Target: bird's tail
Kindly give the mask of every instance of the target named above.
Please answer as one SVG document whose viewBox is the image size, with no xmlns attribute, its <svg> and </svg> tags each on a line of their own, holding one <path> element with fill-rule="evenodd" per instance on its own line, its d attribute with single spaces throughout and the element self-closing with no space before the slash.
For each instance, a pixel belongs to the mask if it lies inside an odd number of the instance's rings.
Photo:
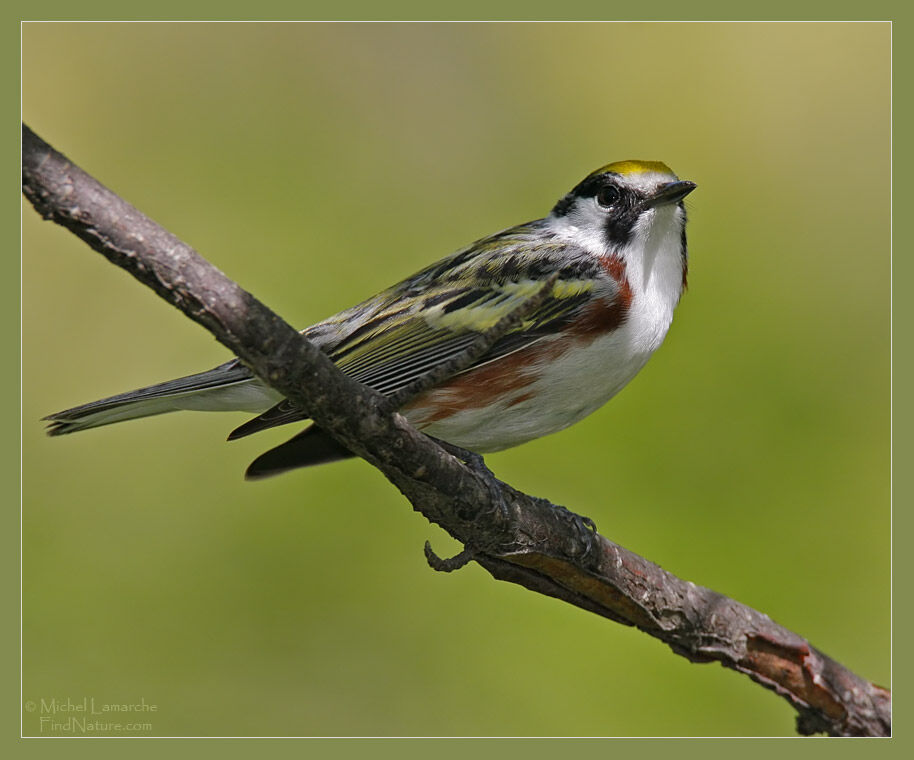
<svg viewBox="0 0 914 760">
<path fill-rule="evenodd" d="M 131 419 L 141 418 L 184 409 L 221 411 L 228 410 L 262 411 L 278 399 L 278 395 L 258 382 L 237 359 L 211 370 L 120 394 L 52 414 L 44 418 L 49 424 L 47 433 L 52 436 L 62 435 Z"/>
<path fill-rule="evenodd" d="M 322 429 L 315 425 L 312 425 L 289 440 L 257 457 L 248 468 L 245 474 L 246 479 L 255 480 L 273 476 L 295 469 L 346 459 L 354 456 L 350 451 L 336 441 Z"/>
</svg>

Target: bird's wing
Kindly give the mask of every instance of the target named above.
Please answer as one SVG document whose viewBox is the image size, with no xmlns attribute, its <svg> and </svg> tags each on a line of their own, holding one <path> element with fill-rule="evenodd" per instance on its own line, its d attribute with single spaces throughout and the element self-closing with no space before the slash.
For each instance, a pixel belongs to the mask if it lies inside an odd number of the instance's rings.
<svg viewBox="0 0 914 760">
<path fill-rule="evenodd" d="M 463 351 L 479 336 L 539 292 L 546 280 L 557 270 L 560 275 L 551 292 L 521 324 L 498 341 L 470 370 L 560 331 L 598 296 L 605 302 L 618 298 L 612 279 L 598 276 L 593 257 L 569 256 L 568 248 L 556 246 L 541 253 L 531 263 L 503 248 L 488 255 L 480 255 L 478 242 L 473 260 L 460 260 L 460 253 L 421 272 L 375 298 L 311 328 L 323 338 L 328 355 L 344 374 L 388 396 Z M 271 427 L 308 418 L 306 413 L 290 400 L 283 400 L 265 413 L 237 428 L 229 438 L 237 438 Z M 324 336 L 335 328 L 341 337 L 329 343 Z"/>
</svg>

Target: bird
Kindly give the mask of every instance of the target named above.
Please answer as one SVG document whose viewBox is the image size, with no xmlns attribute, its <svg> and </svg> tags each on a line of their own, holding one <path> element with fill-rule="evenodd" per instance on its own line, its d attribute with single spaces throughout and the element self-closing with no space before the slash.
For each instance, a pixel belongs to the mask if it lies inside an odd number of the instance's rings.
<svg viewBox="0 0 914 760">
<path fill-rule="evenodd" d="M 357 305 L 303 330 L 303 335 L 319 347 L 343 373 L 388 397 L 467 349 L 478 337 L 553 281 L 552 287 L 526 317 L 466 369 L 413 397 L 399 410 L 415 428 L 444 442 L 479 455 L 506 449 L 567 428 L 601 407 L 629 383 L 663 342 L 687 283 L 688 265 L 685 198 L 697 184 L 680 178 L 659 161 L 628 160 L 611 163 L 590 173 L 555 203 L 549 215 L 482 238 Z M 266 385 L 236 358 L 210 370 L 120 394 L 47 415 L 48 435 L 56 436 L 177 410 L 244 411 L 258 415 L 231 432 L 229 441 L 276 426 L 308 420 L 307 412 Z M 258 479 L 298 468 L 347 458 L 353 454 L 315 424 L 256 458 L 246 470 L 247 479 Z"/>
</svg>

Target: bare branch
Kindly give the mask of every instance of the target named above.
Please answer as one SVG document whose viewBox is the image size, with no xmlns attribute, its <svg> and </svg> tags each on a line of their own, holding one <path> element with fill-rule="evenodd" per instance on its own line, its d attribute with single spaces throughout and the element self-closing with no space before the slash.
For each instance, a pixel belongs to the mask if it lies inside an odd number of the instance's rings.
<svg viewBox="0 0 914 760">
<path fill-rule="evenodd" d="M 382 396 L 340 373 L 325 355 L 269 309 L 199 256 L 196 252 L 93 179 L 23 126 L 23 192 L 42 216 L 66 227 L 117 265 L 124 268 L 209 331 L 276 390 L 303 407 L 318 424 L 355 453 L 380 469 L 421 513 L 462 542 L 467 548 L 452 560 L 440 560 L 427 548 L 430 563 L 439 570 L 452 570 L 473 559 L 495 576 L 642 630 L 668 644 L 672 650 L 694 662 L 718 662 L 747 676 L 785 698 L 797 711 L 800 733 L 883 736 L 891 732 L 891 693 L 859 677 L 765 615 L 713 591 L 682 580 L 596 533 L 592 522 L 543 499 L 528 496 L 497 480 L 477 456 L 461 451 L 457 456 L 411 427 Z M 509 320 L 481 338 L 441 371 L 450 374 L 463 370 L 537 304 L 528 301 Z M 435 374 L 406 389 L 404 399 L 444 379 Z M 547 295 L 551 282 L 533 299 Z"/>
</svg>

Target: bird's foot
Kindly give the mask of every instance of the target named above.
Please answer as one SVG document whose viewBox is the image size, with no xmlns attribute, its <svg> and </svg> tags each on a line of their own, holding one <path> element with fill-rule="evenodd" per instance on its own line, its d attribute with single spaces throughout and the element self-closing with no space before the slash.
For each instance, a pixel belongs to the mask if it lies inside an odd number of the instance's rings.
<svg viewBox="0 0 914 760">
<path fill-rule="evenodd" d="M 594 521 L 588 517 L 580 515 L 562 506 L 554 505 L 554 510 L 561 520 L 571 525 L 576 535 L 576 546 L 569 548 L 569 555 L 575 558 L 579 557 L 587 560 L 596 556 L 597 540 L 597 528 Z"/>
</svg>

